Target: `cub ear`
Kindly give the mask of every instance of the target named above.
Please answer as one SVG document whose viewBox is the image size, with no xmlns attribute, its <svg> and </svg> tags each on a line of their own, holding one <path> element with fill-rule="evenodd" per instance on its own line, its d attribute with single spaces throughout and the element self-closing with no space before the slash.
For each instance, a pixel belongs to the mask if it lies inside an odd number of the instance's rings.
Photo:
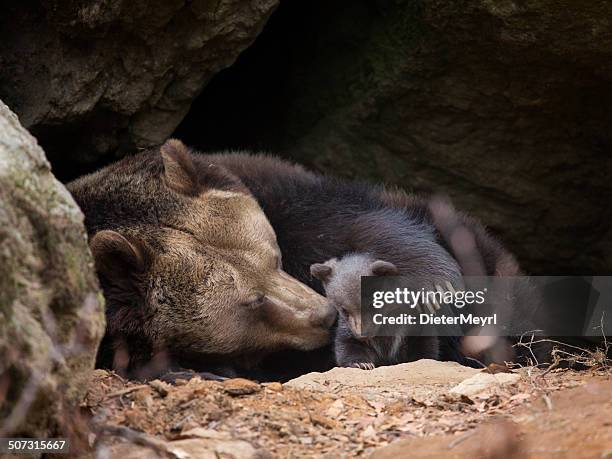
<svg viewBox="0 0 612 459">
<path fill-rule="evenodd" d="M 180 140 L 174 139 L 169 139 L 160 147 L 160 151 L 164 168 L 164 176 L 167 186 L 177 192 L 189 195 L 195 195 L 199 190 L 197 173 L 190 153 L 188 149 Z"/>
<path fill-rule="evenodd" d="M 146 270 L 147 260 L 144 249 L 137 244 L 131 242 L 125 237 L 117 232 L 109 230 L 103 230 L 95 234 L 90 242 L 90 248 L 94 258 L 96 269 L 99 275 L 112 283 L 126 287 L 130 284 L 134 276 L 141 274 Z"/>
<path fill-rule="evenodd" d="M 392 263 L 380 260 L 378 260 L 373 262 L 371 266 L 372 274 L 376 276 L 396 276 L 399 272 L 396 266 Z"/>
<path fill-rule="evenodd" d="M 336 261 L 337 260 L 333 259 L 323 263 L 316 263 L 311 265 L 310 270 L 311 275 L 319 280 L 324 283 L 327 283 L 333 272 L 333 267 Z"/>
</svg>

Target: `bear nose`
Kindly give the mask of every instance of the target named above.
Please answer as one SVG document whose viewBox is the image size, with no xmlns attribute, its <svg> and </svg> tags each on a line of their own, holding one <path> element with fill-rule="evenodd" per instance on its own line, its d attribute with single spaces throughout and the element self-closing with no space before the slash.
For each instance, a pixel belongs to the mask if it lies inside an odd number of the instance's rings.
<svg viewBox="0 0 612 459">
<path fill-rule="evenodd" d="M 324 328 L 331 328 L 335 321 L 337 314 L 337 312 L 335 308 L 328 304 L 325 312 L 321 314 L 314 315 L 311 320 L 311 324 L 314 326 Z"/>
</svg>

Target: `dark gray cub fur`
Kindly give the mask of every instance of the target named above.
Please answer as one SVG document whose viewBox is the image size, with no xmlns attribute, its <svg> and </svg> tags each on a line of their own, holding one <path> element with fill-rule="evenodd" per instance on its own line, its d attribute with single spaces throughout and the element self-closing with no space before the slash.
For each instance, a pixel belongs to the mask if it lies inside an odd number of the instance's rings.
<svg viewBox="0 0 612 459">
<path fill-rule="evenodd" d="M 389 276 L 400 275 L 394 264 L 376 259 L 370 255 L 358 253 L 346 255 L 339 260 L 335 258 L 325 262 L 311 265 L 311 275 L 322 282 L 328 299 L 338 311 L 339 319 L 334 344 L 335 359 L 338 366 L 371 369 L 378 366 L 408 362 L 424 358 L 439 359 L 439 341 L 437 337 L 407 337 L 395 336 L 361 337 L 361 276 Z"/>
</svg>

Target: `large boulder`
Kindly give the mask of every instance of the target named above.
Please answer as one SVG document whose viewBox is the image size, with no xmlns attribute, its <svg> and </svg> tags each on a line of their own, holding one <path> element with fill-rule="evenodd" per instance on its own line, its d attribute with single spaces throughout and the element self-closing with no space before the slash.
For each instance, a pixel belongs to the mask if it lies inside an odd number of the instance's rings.
<svg viewBox="0 0 612 459">
<path fill-rule="evenodd" d="M 79 172 L 78 163 L 93 163 L 106 154 L 119 154 L 160 143 L 168 137 L 187 112 L 193 99 L 215 73 L 234 62 L 239 53 L 253 41 L 279 0 L 221 0 L 212 2 L 204 0 L 93 0 L 37 0 L 4 2 L 0 7 L 0 97 L 15 110 L 24 125 L 39 139 L 53 163 L 61 165 L 64 176 L 73 176 Z"/>
<path fill-rule="evenodd" d="M 67 422 L 73 422 L 72 412 L 84 395 L 94 363 L 96 351 L 104 330 L 103 302 L 87 243 L 82 214 L 68 192 L 52 175 L 44 153 L 35 140 L 20 124 L 16 116 L 0 100 L 0 437 L 66 434 Z"/>
<path fill-rule="evenodd" d="M 286 154 L 318 170 L 395 184 L 412 191 L 449 193 L 458 206 L 478 216 L 498 234 L 531 272 L 609 272 L 612 267 L 612 157 L 612 92 L 612 6 L 611 2 L 476 0 L 364 0 L 352 2 L 289 2 L 282 4 L 252 49 L 236 64 L 236 74 L 229 71 L 213 81 L 194 105 L 193 124 L 188 119 L 179 135 L 203 148 L 259 146 Z M 297 57 L 287 61 L 281 59 L 288 49 Z"/>
</svg>

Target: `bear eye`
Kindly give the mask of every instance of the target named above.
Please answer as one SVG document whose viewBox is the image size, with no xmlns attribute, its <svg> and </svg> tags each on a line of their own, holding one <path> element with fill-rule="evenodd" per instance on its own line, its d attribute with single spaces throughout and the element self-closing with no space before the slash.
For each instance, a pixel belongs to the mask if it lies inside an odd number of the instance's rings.
<svg viewBox="0 0 612 459">
<path fill-rule="evenodd" d="M 262 293 L 257 293 L 259 294 L 254 294 L 253 296 L 243 303 L 243 305 L 249 308 L 254 309 L 258 308 L 264 305 L 266 301 L 266 296 Z"/>
</svg>

